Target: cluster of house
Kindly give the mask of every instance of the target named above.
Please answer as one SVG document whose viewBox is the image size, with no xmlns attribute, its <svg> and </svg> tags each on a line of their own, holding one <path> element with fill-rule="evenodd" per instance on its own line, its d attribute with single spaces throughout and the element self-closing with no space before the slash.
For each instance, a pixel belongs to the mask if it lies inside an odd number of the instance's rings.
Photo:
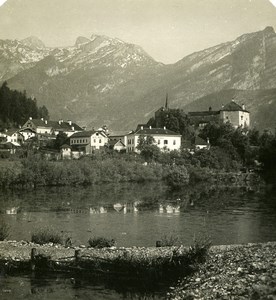
<svg viewBox="0 0 276 300">
<path fill-rule="evenodd" d="M 61 120 L 57 121 L 53 121 L 41 119 L 33 119 L 30 117 L 21 128 L 6 130 L 0 133 L 0 151 L 8 151 L 13 154 L 22 144 L 28 143 L 35 138 L 42 149 L 50 140 L 56 139 L 57 135 L 62 132 L 66 134 L 68 138 L 66 144 L 62 145 L 59 154 L 62 158 L 78 158 L 83 155 L 87 155 L 91 154 L 96 150 L 106 147 L 118 151 L 133 152 L 140 153 L 137 149 L 140 136 L 151 136 L 154 140 L 156 145 L 163 151 L 179 150 L 183 143 L 181 135 L 164 127 L 156 128 L 142 124 L 138 125 L 136 129 L 131 131 L 119 131 L 109 132 L 105 126 L 96 130 L 86 130 L 70 120 L 66 121 Z M 232 100 L 229 104 L 225 105 L 220 111 L 213 111 L 210 107 L 208 111 L 190 112 L 188 114 L 192 123 L 198 128 L 201 128 L 211 121 L 222 122 L 230 122 L 234 127 L 245 126 L 249 126 L 250 122 L 250 116 L 249 112 Z M 209 147 L 209 142 L 197 137 L 192 148 L 200 149 Z M 166 101 L 166 105 L 155 112 L 156 125 L 163 114 L 166 114 L 169 110 Z M 191 148 L 191 144 L 187 147 Z"/>
</svg>

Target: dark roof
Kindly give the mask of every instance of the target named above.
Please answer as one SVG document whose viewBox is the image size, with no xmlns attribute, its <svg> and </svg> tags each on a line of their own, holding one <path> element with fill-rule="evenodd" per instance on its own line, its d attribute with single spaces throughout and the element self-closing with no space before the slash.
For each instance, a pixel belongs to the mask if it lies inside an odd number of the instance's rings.
<svg viewBox="0 0 276 300">
<path fill-rule="evenodd" d="M 180 134 L 167 129 L 161 128 L 145 128 L 143 129 L 139 129 L 133 133 L 143 135 L 148 135 L 152 134 L 159 135 L 175 135 L 180 136 Z"/>
<path fill-rule="evenodd" d="M 29 131 L 33 133 L 36 133 L 36 131 L 30 128 L 26 128 L 28 127 L 24 128 L 20 128 L 19 131 L 20 132 L 24 132 Z"/>
<path fill-rule="evenodd" d="M 72 147 L 67 144 L 63 144 L 60 148 L 63 148 L 61 149 L 66 148 L 70 148 Z"/>
<path fill-rule="evenodd" d="M 11 136 L 18 131 L 18 129 L 12 128 L 10 129 L 9 129 L 6 131 L 2 131 L 1 133 L 6 135 Z"/>
<path fill-rule="evenodd" d="M 72 122 L 70 126 L 69 122 L 61 121 L 63 122 L 57 121 L 53 121 L 49 120 L 45 121 L 46 120 L 36 119 L 31 119 L 33 120 L 29 120 L 36 126 L 44 127 L 48 128 L 50 127 L 55 129 L 53 130 L 58 130 L 62 131 L 66 130 L 67 131 L 71 131 L 73 126 L 74 128 L 74 130 L 82 131 L 83 130 L 80 126 L 75 123 Z M 47 125 L 46 123 L 47 122 Z"/>
<path fill-rule="evenodd" d="M 112 132 L 111 132 L 107 135 L 110 137 L 117 137 L 124 136 L 128 134 L 129 134 L 130 131 L 114 131 Z"/>
<path fill-rule="evenodd" d="M 188 115 L 193 116 L 211 116 L 220 114 L 220 111 L 199 111 L 197 112 L 188 112 Z"/>
<path fill-rule="evenodd" d="M 70 138 L 81 137 L 90 137 L 97 131 L 91 130 L 87 131 L 77 132 L 70 136 Z"/>
<path fill-rule="evenodd" d="M 205 146 L 209 145 L 208 142 L 207 142 L 203 139 L 198 136 L 196 136 L 195 143 L 195 145 L 207 145 Z"/>
<path fill-rule="evenodd" d="M 241 107 L 243 106 L 241 106 L 234 101 L 232 100 L 231 102 L 222 107 L 221 111 L 240 111 L 249 112 Z"/>
<path fill-rule="evenodd" d="M 123 145 L 124 147 L 125 145 L 122 141 L 118 140 L 118 141 L 111 140 L 107 143 L 109 144 L 107 145 L 114 146 L 119 143 Z"/>
</svg>

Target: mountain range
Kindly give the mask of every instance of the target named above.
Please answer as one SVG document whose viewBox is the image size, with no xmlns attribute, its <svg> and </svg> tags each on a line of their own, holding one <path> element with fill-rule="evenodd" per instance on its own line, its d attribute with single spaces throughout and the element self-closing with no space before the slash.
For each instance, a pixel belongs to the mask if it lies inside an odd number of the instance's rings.
<svg viewBox="0 0 276 300">
<path fill-rule="evenodd" d="M 39 105 L 45 105 L 49 110 L 51 119 L 70 119 L 76 122 L 89 127 L 98 127 L 104 124 L 113 129 L 134 129 L 137 123 L 142 123 L 147 121 L 157 109 L 164 105 L 167 92 L 169 96 L 169 107 L 174 108 L 181 108 L 186 111 L 197 110 L 208 110 L 209 105 L 217 109 L 234 98 L 240 104 L 244 103 L 251 112 L 252 125 L 260 129 L 275 128 L 276 96 L 276 35 L 272 27 L 268 27 L 261 31 L 242 35 L 235 40 L 190 54 L 174 64 L 167 65 L 156 61 L 151 57 L 139 46 L 105 36 L 93 35 L 89 38 L 79 36 L 73 46 L 52 48 L 46 47 L 42 41 L 35 37 L 30 37 L 20 41 L 16 40 L 0 40 L 0 82 L 7 81 L 11 89 L 26 90 L 27 94 L 36 98 Z"/>
</svg>

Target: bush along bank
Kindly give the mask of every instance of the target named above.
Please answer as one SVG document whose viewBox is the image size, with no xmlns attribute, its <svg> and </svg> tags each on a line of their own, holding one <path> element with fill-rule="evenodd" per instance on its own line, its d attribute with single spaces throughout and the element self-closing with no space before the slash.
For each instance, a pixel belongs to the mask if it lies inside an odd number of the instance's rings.
<svg viewBox="0 0 276 300">
<path fill-rule="evenodd" d="M 35 188 L 41 186 L 67 186 L 90 185 L 106 183 L 134 182 L 139 183 L 155 181 L 162 181 L 170 187 L 174 189 L 180 188 L 184 186 L 188 183 L 194 183 L 202 181 L 222 184 L 224 183 L 243 186 L 253 181 L 256 182 L 260 181 L 259 176 L 254 173 L 244 173 L 235 171 L 229 172 L 204 167 L 171 163 L 157 162 L 146 163 L 139 157 L 133 157 L 129 155 L 121 155 L 117 157 L 108 157 L 95 159 L 88 157 L 78 160 L 54 161 L 50 161 L 43 158 L 39 155 L 32 155 L 34 156 L 14 162 L 8 165 L 0 168 L 0 188 L 5 189 L 18 186 L 21 189 Z"/>
</svg>

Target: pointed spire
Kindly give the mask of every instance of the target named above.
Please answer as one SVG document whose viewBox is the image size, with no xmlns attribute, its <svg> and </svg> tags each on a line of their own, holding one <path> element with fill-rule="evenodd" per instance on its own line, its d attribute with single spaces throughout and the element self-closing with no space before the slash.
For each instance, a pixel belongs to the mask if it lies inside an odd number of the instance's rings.
<svg viewBox="0 0 276 300">
<path fill-rule="evenodd" d="M 168 109 L 168 93 L 166 93 L 166 99 L 165 108 Z"/>
</svg>

